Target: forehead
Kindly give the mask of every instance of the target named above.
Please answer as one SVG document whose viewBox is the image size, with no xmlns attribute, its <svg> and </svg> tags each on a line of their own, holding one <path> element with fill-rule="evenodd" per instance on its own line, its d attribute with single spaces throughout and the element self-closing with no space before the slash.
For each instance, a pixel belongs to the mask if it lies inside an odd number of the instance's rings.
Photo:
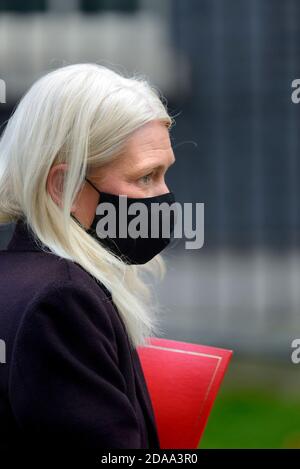
<svg viewBox="0 0 300 469">
<path fill-rule="evenodd" d="M 165 124 L 159 121 L 152 121 L 145 124 L 141 127 L 134 131 L 128 139 L 127 144 L 129 148 L 136 145 L 148 146 L 148 145 L 156 147 L 161 145 L 166 146 L 170 145 L 169 133 L 167 128 Z"/>
<path fill-rule="evenodd" d="M 135 131 L 133 133 L 127 140 L 124 151 L 126 163 L 130 165 L 140 167 L 145 164 L 171 164 L 175 159 L 167 127 L 162 123 L 158 121 L 154 121 L 149 123 L 148 123 Z"/>
</svg>

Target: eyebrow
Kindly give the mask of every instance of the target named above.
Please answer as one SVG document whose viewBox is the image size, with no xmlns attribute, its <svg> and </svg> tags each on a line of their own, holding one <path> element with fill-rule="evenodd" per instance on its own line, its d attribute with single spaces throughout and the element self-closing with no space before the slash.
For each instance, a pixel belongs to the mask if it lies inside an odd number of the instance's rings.
<svg viewBox="0 0 300 469">
<path fill-rule="evenodd" d="M 167 165 L 159 164 L 158 165 L 154 163 L 147 165 L 136 170 L 136 174 L 141 174 L 147 171 L 159 170 L 167 168 L 167 169 L 173 165 L 175 163 L 176 159 L 174 158 L 171 163 Z"/>
</svg>

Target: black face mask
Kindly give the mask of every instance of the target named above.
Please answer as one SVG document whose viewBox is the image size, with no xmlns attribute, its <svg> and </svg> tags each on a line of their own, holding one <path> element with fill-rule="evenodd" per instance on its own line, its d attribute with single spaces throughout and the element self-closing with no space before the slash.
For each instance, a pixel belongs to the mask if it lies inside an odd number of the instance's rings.
<svg viewBox="0 0 300 469">
<path fill-rule="evenodd" d="M 116 222 L 115 226 L 116 230 L 116 237 L 109 237 L 108 235 L 104 238 L 98 236 L 96 230 L 97 224 L 106 214 L 99 215 L 96 213 L 91 226 L 87 231 L 90 235 L 100 243 L 107 247 L 118 256 L 127 264 L 144 264 L 149 261 L 163 250 L 169 244 L 173 234 L 176 215 L 173 210 L 167 210 L 159 215 L 159 217 L 151 217 L 151 203 L 159 204 L 166 203 L 170 206 L 175 202 L 174 194 L 171 192 L 152 197 L 142 198 L 126 198 L 127 210 L 126 214 L 127 220 L 126 233 L 126 237 L 120 237 L 119 232 L 119 214 L 120 210 L 119 203 L 119 195 L 103 192 L 98 190 L 90 180 L 86 179 L 99 194 L 99 201 L 98 205 L 105 202 L 109 202 L 114 206 L 116 215 Z M 137 202 L 141 202 L 145 205 L 147 213 L 147 230 L 146 237 L 140 237 L 134 238 L 128 235 L 128 227 L 130 223 L 137 215 L 138 211 L 133 215 L 128 213 L 131 205 Z M 169 233 L 163 233 L 162 226 L 166 220 L 167 215 L 170 228 Z M 151 237 L 151 227 L 156 230 L 156 237 Z"/>
</svg>

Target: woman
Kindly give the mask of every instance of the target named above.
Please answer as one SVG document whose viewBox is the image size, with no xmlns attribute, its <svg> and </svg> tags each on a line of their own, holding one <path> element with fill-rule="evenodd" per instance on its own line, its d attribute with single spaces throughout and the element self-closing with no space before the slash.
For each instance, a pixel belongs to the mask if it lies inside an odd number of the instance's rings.
<svg viewBox="0 0 300 469">
<path fill-rule="evenodd" d="M 159 252 L 169 243 L 149 238 L 139 242 L 110 237 L 100 240 L 96 226 L 101 217 L 97 216 L 97 208 L 105 200 L 115 204 L 118 195 L 126 195 L 129 202 L 166 201 L 170 205 L 174 199 L 165 182 L 165 172 L 175 160 L 168 133 L 173 121 L 155 90 L 142 78 L 126 78 L 111 70 L 95 64 L 78 64 L 61 68 L 46 75 L 36 82 L 23 98 L 8 122 L 0 142 L 0 223 L 16 222 L 15 232 L 6 250 L 0 252 L 0 334 L 7 347 L 6 365 L 0 365 L 0 448 L 17 449 L 22 447 L 67 450 L 73 448 L 96 450 L 100 448 L 160 448 L 153 410 L 136 349 L 159 331 L 158 321 L 148 285 L 143 278 L 143 271 L 164 274 L 165 268 Z"/>
</svg>

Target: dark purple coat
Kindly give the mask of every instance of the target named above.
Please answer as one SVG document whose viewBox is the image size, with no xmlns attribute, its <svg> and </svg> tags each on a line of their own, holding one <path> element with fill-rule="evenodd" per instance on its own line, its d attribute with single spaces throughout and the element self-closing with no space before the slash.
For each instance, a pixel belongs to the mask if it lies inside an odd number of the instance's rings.
<svg viewBox="0 0 300 469">
<path fill-rule="evenodd" d="M 76 263 L 61 258 L 50 252 L 44 252 L 37 244 L 23 222 L 19 221 L 7 249 L 0 251 L 0 338 L 6 342 L 6 363 L 0 364 L 0 450 L 6 448 L 18 451 L 22 446 L 47 449 L 72 449 L 96 450 L 102 448 L 160 448 L 153 410 L 137 352 L 130 347 L 124 324 L 107 289 Z"/>
</svg>

